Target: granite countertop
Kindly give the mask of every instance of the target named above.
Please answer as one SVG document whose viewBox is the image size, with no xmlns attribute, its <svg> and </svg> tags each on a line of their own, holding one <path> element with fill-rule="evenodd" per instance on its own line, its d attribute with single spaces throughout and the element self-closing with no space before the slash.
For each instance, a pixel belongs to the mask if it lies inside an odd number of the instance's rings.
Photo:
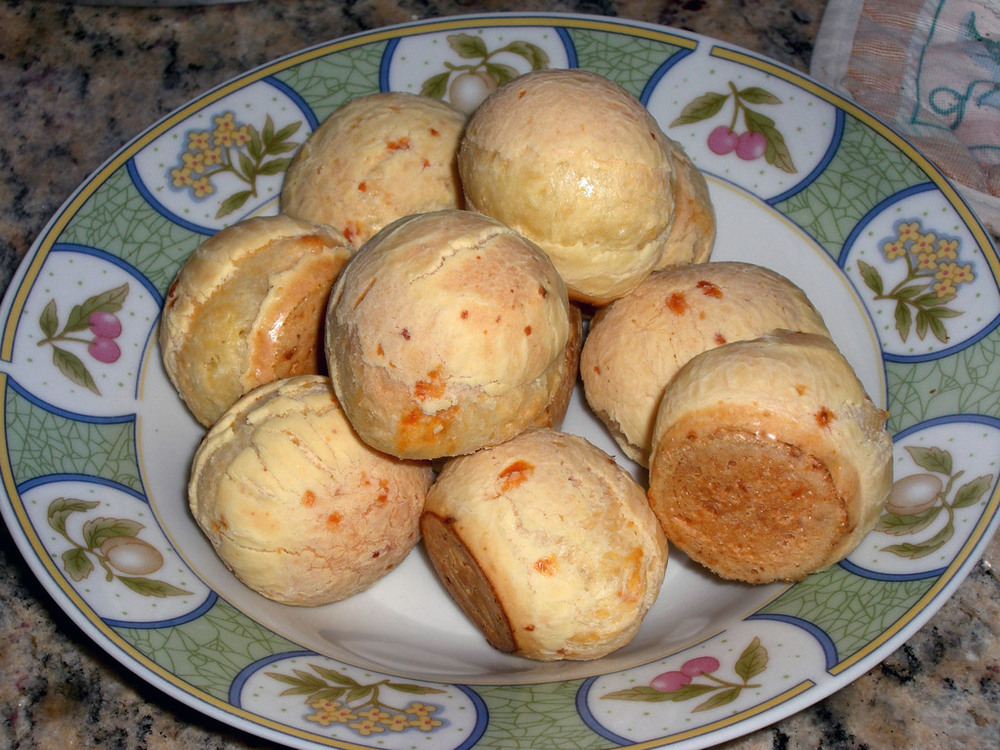
<svg viewBox="0 0 1000 750">
<path fill-rule="evenodd" d="M 0 197 L 0 290 L 48 219 L 79 184 L 119 148 L 147 126 L 200 93 L 252 67 L 298 49 L 366 29 L 423 18 L 486 11 L 562 11 L 625 17 L 680 27 L 744 46 L 806 72 L 825 0 L 399 0 L 267 0 L 229 5 L 145 8 L 76 5 L 36 0 L 2 0 L 0 7 L 0 85 L 3 91 Z M 4 526 L 0 529 L 0 699 L 0 746 L 14 748 L 250 748 L 266 744 L 207 718 L 143 682 L 97 647 L 57 606 L 35 579 Z M 886 660 L 832 696 L 772 726 L 730 743 L 730 748 L 870 748 L 995 747 L 1000 745 L 1000 585 L 993 567 L 1000 559 L 1000 543 L 994 541 L 966 580 L 937 614 Z"/>
</svg>

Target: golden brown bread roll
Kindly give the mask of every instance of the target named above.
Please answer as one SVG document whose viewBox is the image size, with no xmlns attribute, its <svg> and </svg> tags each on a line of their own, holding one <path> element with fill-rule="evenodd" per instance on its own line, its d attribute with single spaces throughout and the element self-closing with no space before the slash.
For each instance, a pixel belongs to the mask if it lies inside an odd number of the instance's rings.
<svg viewBox="0 0 1000 750">
<path fill-rule="evenodd" d="M 452 106 L 437 99 L 401 92 L 383 92 L 355 98 L 333 112 L 306 141 L 287 170 L 281 194 L 281 211 L 290 215 L 336 226 L 357 246 L 395 219 L 412 214 L 464 206 L 455 157 L 467 116 Z"/>
<path fill-rule="evenodd" d="M 168 292 L 160 324 L 159 340 L 166 373 L 193 414 L 203 426 L 210 426 L 237 398 L 259 385 L 291 375 L 325 372 L 321 332 L 327 301 L 336 276 L 355 250 L 336 229 L 282 216 L 249 218 L 222 230 L 204 242 L 183 264 Z"/>
<path fill-rule="evenodd" d="M 326 328 L 326 348 L 331 376 L 342 404 L 360 436 L 375 447 L 398 457 L 431 459 L 468 452 L 510 438 L 534 422 L 551 403 L 566 376 L 570 319 L 569 304 L 564 284 L 547 256 L 530 242 L 498 222 L 474 212 L 452 210 L 409 217 L 391 224 L 365 244 L 343 271 L 332 293 Z"/>
<path fill-rule="evenodd" d="M 449 461 L 428 494 L 421 525 L 425 545 L 434 566 L 449 592 L 495 648 L 539 660 L 596 659 L 630 642 L 660 590 L 667 559 L 667 544 L 641 487 L 610 457 L 583 438 L 546 429 L 530 429 L 505 443 Z"/>
<path fill-rule="evenodd" d="M 727 344 L 695 356 L 676 375 L 665 391 L 655 424 L 650 471 L 649 502 L 673 544 L 722 577 L 756 583 L 801 579 L 846 557 L 874 525 L 886 501 L 892 480 L 892 441 L 885 428 L 886 413 L 872 403 L 846 360 L 829 338 L 813 334 L 782 332 L 752 340 Z"/>
<path fill-rule="evenodd" d="M 343 599 L 371 586 L 401 562 L 419 539 L 419 517 L 433 475 L 428 465 L 398 460 L 373 450 L 357 437 L 339 406 L 327 377 L 307 374 L 262 386 L 241 399 L 210 429 L 195 455 L 189 486 L 189 502 L 194 517 L 222 559 L 247 586 L 274 600 L 293 605 L 316 605 Z"/>
<path fill-rule="evenodd" d="M 821 317 L 799 288 L 780 274 L 760 266 L 738 262 L 715 262 L 672 266 L 652 274 L 632 292 L 599 311 L 593 320 L 581 356 L 581 376 L 587 401 L 628 457 L 647 467 L 653 426 L 663 390 L 679 368 L 696 354 L 727 342 L 756 338 L 778 328 L 829 335 Z"/>
<path fill-rule="evenodd" d="M 472 115 L 460 145 L 458 163 L 467 207 L 494 217 L 534 241 L 552 257 L 574 300 L 601 305 L 629 291 L 661 262 L 674 219 L 675 148 L 643 105 L 623 88 L 598 75 L 577 69 L 535 71 L 519 76 L 493 92 Z"/>
</svg>

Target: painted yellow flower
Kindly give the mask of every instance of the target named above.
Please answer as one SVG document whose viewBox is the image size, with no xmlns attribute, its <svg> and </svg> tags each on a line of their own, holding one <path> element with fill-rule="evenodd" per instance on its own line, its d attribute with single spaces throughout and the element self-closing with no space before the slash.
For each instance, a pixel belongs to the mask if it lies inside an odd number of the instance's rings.
<svg viewBox="0 0 1000 750">
<path fill-rule="evenodd" d="M 953 282 L 949 279 L 942 279 L 934 282 L 932 287 L 938 298 L 949 296 L 955 293 L 955 288 Z"/>
<path fill-rule="evenodd" d="M 937 238 L 934 233 L 928 233 L 926 234 L 920 234 L 911 241 L 910 250 L 914 255 L 918 255 L 925 253 L 934 252 Z"/>
<path fill-rule="evenodd" d="M 899 240 L 901 243 L 916 240 L 920 233 L 921 226 L 919 221 L 916 221 L 908 223 L 901 223 L 898 227 L 897 231 Z"/>
<path fill-rule="evenodd" d="M 171 170 L 172 183 L 174 187 L 182 188 L 191 186 L 194 181 L 189 168 L 185 167 L 183 168 L 175 168 Z"/>
<path fill-rule="evenodd" d="M 235 116 L 233 112 L 225 112 L 220 116 L 213 118 L 216 125 L 215 133 L 226 132 L 230 132 L 236 129 Z"/>
<path fill-rule="evenodd" d="M 937 255 L 933 251 L 928 253 L 922 253 L 918 256 L 917 267 L 918 270 L 933 270 L 937 268 Z"/>
<path fill-rule="evenodd" d="M 405 709 L 410 713 L 418 715 L 425 716 L 435 712 L 439 709 L 437 706 L 415 702 L 413 702 Z"/>
<path fill-rule="evenodd" d="M 196 198 L 201 198 L 214 192 L 215 189 L 207 177 L 202 177 L 192 181 L 191 188 Z"/>
<path fill-rule="evenodd" d="M 202 159 L 205 165 L 209 167 L 222 164 L 222 150 L 219 146 L 215 148 L 207 148 L 202 151 Z"/>
<path fill-rule="evenodd" d="M 402 732 L 410 726 L 410 717 L 405 714 L 396 714 L 381 722 L 388 730 L 395 732 Z"/>
<path fill-rule="evenodd" d="M 182 161 L 185 167 L 192 172 L 199 174 L 204 173 L 206 166 L 203 158 L 201 152 L 186 152 L 182 154 Z"/>
<path fill-rule="evenodd" d="M 203 131 L 201 132 L 192 132 L 188 134 L 188 144 L 187 149 L 190 151 L 201 151 L 211 147 L 211 134 L 207 131 Z"/>
<path fill-rule="evenodd" d="M 949 277 L 952 282 L 957 285 L 963 283 L 969 283 L 975 279 L 974 275 L 972 271 L 972 264 L 967 264 L 961 267 L 956 263 L 949 263 Z"/>
<path fill-rule="evenodd" d="M 236 130 L 233 135 L 233 142 L 235 146 L 240 147 L 247 145 L 251 140 L 251 136 L 248 127 L 244 125 Z"/>
<path fill-rule="evenodd" d="M 906 256 L 906 248 L 904 242 L 901 240 L 893 242 L 886 242 L 883 246 L 883 251 L 889 261 L 893 260 L 896 258 Z"/>
<path fill-rule="evenodd" d="M 937 255 L 939 259 L 943 259 L 956 260 L 959 241 L 956 239 L 949 240 L 945 238 L 939 238 L 937 241 Z"/>
<path fill-rule="evenodd" d="M 420 715 L 415 719 L 410 721 L 410 726 L 411 726 L 425 732 L 431 732 L 437 727 L 441 726 L 442 722 L 427 715 Z"/>
<path fill-rule="evenodd" d="M 364 718 L 360 721 L 351 723 L 347 725 L 363 736 L 367 736 L 376 733 L 381 733 L 386 730 L 376 722 L 368 718 Z"/>
</svg>

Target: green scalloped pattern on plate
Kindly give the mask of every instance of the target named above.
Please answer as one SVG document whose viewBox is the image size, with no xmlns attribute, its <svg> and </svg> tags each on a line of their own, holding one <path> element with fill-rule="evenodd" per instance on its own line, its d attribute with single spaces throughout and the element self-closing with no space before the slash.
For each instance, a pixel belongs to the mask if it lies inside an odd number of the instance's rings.
<svg viewBox="0 0 1000 750">
<path fill-rule="evenodd" d="M 566 28 L 575 46 L 579 67 L 592 71 L 616 82 L 635 96 L 640 97 L 649 80 L 664 63 L 685 48 L 655 40 L 609 32 Z"/>
<path fill-rule="evenodd" d="M 931 578 L 908 581 L 881 581 L 860 577 L 838 565 L 817 573 L 791 587 L 756 614 L 763 615 L 784 615 L 808 622 L 823 630 L 832 639 L 840 662 L 862 650 L 878 637 L 891 630 L 894 624 L 925 595 L 936 582 L 938 578 Z"/>
<path fill-rule="evenodd" d="M 908 187 L 928 182 L 928 176 L 908 157 L 884 137 L 851 115 L 845 114 L 844 128 L 840 145 L 831 161 L 821 174 L 801 191 L 776 204 L 776 208 L 812 235 L 834 259 L 838 259 L 848 236 L 865 214 L 886 198 Z"/>
<path fill-rule="evenodd" d="M 513 687 L 507 686 L 475 686 L 476 691 L 487 705 L 490 721 L 480 742 L 483 747 L 534 750 L 541 748 L 548 750 L 588 750 L 607 747 L 607 742 L 585 725 L 575 707 L 576 696 L 583 680 L 568 681 Z"/>
<path fill-rule="evenodd" d="M 380 67 L 386 46 L 385 42 L 366 44 L 334 52 L 312 60 L 307 60 L 275 73 L 274 77 L 294 89 L 310 107 L 320 123 L 338 107 L 355 97 L 379 91 Z"/>
<path fill-rule="evenodd" d="M 206 237 L 175 224 L 156 211 L 141 195 L 124 167 L 119 167 L 101 184 L 73 216 L 58 237 L 58 242 L 78 244 L 103 250 L 129 263 L 145 276 L 164 295 L 181 264 Z"/>
<path fill-rule="evenodd" d="M 961 350 L 950 356 L 925 362 L 909 363 L 888 362 L 886 366 L 889 391 L 892 396 L 888 426 L 892 433 L 934 417 L 956 414 L 975 414 L 1000 418 L 1000 367 L 995 366 L 1000 359 L 1000 328 L 995 328 L 974 346 Z"/>
<path fill-rule="evenodd" d="M 262 658 L 290 651 L 300 651 L 301 647 L 263 627 L 221 599 L 217 599 L 211 608 L 196 620 L 169 627 L 148 629 L 119 627 L 114 629 L 117 633 L 145 656 L 180 680 L 216 698 L 228 702 L 230 688 L 234 680 L 244 668 Z"/>
<path fill-rule="evenodd" d="M 52 413 L 22 396 L 9 386 L 6 393 L 5 420 L 10 463 L 17 483 L 55 474 L 81 474 L 112 481 L 137 492 L 143 491 L 135 447 L 135 426 L 132 420 L 113 423 L 95 423 L 76 420 Z"/>
</svg>

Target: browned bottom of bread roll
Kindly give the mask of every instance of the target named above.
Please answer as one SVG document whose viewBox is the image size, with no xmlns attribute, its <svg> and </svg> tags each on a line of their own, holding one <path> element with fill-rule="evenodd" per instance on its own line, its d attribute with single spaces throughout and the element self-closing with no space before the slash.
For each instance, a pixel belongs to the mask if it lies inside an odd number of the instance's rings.
<svg viewBox="0 0 1000 750">
<path fill-rule="evenodd" d="M 670 497 L 668 529 L 671 538 L 694 559 L 725 578 L 754 582 L 801 578 L 803 573 L 820 568 L 851 526 L 846 504 L 823 461 L 793 445 L 744 429 L 717 426 L 739 423 L 732 413 L 704 414 L 700 427 L 688 419 L 662 438 L 656 460 L 670 469 L 657 474 L 656 497 Z"/>
<path fill-rule="evenodd" d="M 798 579 L 836 563 L 852 551 L 874 524 L 884 506 L 891 483 L 892 440 L 884 428 L 886 415 L 870 401 L 846 360 L 826 336 L 784 332 L 709 350 L 695 357 L 679 371 L 666 390 L 655 424 L 650 471 L 649 501 L 671 542 L 721 577 L 755 583 Z"/>
<path fill-rule="evenodd" d="M 420 526 L 431 561 L 450 594 L 496 649 L 538 660 L 596 659 L 630 642 L 660 590 L 667 558 L 666 541 L 641 487 L 608 455 L 580 437 L 541 428 L 529 430 L 504 443 L 448 462 L 428 495 Z"/>
</svg>

